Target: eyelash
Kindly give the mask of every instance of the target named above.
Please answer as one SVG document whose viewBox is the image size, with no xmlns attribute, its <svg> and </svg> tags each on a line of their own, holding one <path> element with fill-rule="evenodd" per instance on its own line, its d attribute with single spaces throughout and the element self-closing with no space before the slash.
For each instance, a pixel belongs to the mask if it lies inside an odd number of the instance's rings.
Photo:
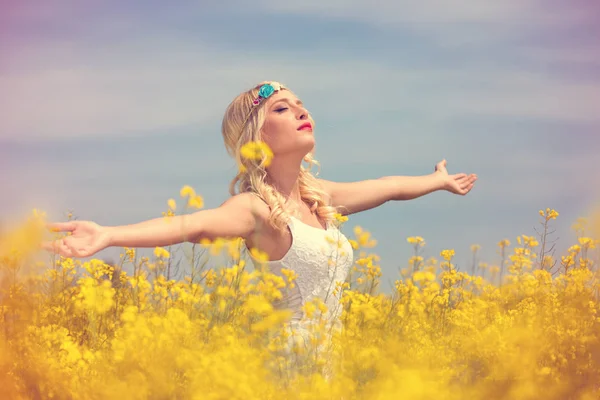
<svg viewBox="0 0 600 400">
<path fill-rule="evenodd" d="M 288 109 L 287 107 L 283 107 L 283 108 L 276 109 L 275 111 L 280 113 L 283 112 L 283 111 Z M 307 113 L 309 113 L 308 109 L 307 111 L 306 109 Z"/>
</svg>

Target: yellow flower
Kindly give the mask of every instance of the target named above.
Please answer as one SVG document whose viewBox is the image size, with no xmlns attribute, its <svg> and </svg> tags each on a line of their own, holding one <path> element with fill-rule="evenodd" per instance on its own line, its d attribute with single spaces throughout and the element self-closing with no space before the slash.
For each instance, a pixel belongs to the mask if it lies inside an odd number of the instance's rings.
<svg viewBox="0 0 600 400">
<path fill-rule="evenodd" d="M 413 275 L 413 279 L 415 282 L 426 281 L 432 282 L 436 279 L 435 274 L 429 271 L 418 271 Z"/>
<path fill-rule="evenodd" d="M 168 251 L 161 247 L 156 247 L 154 250 L 154 255 L 158 258 L 168 258 L 170 257 L 170 253 Z"/>
<path fill-rule="evenodd" d="M 85 277 L 80 279 L 79 286 L 80 291 L 77 297 L 77 305 L 81 308 L 96 312 L 99 314 L 104 314 L 113 307 L 114 303 L 113 298 L 116 290 L 111 287 L 111 282 L 107 280 L 102 281 L 100 284 L 92 277 Z"/>
<path fill-rule="evenodd" d="M 578 239 L 580 246 L 587 249 L 595 249 L 595 242 L 592 238 L 586 237 L 582 237 Z"/>
<path fill-rule="evenodd" d="M 455 251 L 451 249 L 449 250 L 444 250 L 439 254 L 447 261 L 451 261 L 452 257 L 454 257 L 455 253 Z"/>
<path fill-rule="evenodd" d="M 200 209 L 201 208 L 204 206 L 204 201 L 202 197 L 198 195 L 193 195 L 195 196 L 191 196 L 188 201 L 188 207 Z"/>
<path fill-rule="evenodd" d="M 195 190 L 191 187 L 189 185 L 185 185 L 180 191 L 180 196 L 183 197 L 191 197 L 195 196 Z"/>
<path fill-rule="evenodd" d="M 547 210 L 540 210 L 539 212 L 540 216 L 544 217 L 546 221 L 548 221 L 552 219 L 556 219 L 559 215 L 559 213 L 553 209 L 547 208 L 545 209 Z"/>
<path fill-rule="evenodd" d="M 240 153 L 243 158 L 251 160 L 263 161 L 263 166 L 269 166 L 271 162 L 274 155 L 269 147 L 266 143 L 259 141 L 251 141 L 241 146 Z"/>
<path fill-rule="evenodd" d="M 175 210 L 176 208 L 176 204 L 175 200 L 171 198 L 171 199 L 168 200 L 168 205 L 170 209 L 171 210 Z"/>
<path fill-rule="evenodd" d="M 337 222 L 342 223 L 347 222 L 348 220 L 348 216 L 343 216 L 343 215 L 339 213 L 335 213 L 335 218 Z"/>
<path fill-rule="evenodd" d="M 126 257 L 130 260 L 132 260 L 135 258 L 136 250 L 133 248 L 128 248 L 126 247 L 124 248 Z"/>
<path fill-rule="evenodd" d="M 418 236 L 414 237 L 409 237 L 407 238 L 407 242 L 410 244 L 419 245 L 417 246 L 423 247 L 425 244 L 424 240 L 422 237 Z"/>
<path fill-rule="evenodd" d="M 542 266 L 546 268 L 552 267 L 554 263 L 555 262 L 553 257 L 551 256 L 553 255 L 544 255 L 542 262 Z"/>
<path fill-rule="evenodd" d="M 422 262 L 423 262 L 423 257 L 419 256 L 412 256 L 409 260 L 409 262 L 411 265 L 418 264 Z"/>
<path fill-rule="evenodd" d="M 323 303 L 320 299 L 317 303 L 317 307 L 319 311 L 323 314 L 325 314 L 328 310 L 328 309 L 325 303 Z"/>
<path fill-rule="evenodd" d="M 264 297 L 260 296 L 252 295 L 247 299 L 245 306 L 249 312 L 258 314 L 265 315 L 269 313 L 273 310 L 271 303 L 267 301 Z"/>
<path fill-rule="evenodd" d="M 498 245 L 500 248 L 504 248 L 510 246 L 511 243 L 510 242 L 508 239 L 502 239 L 498 244 Z M 518 240 L 520 244 L 520 242 L 518 238 L 517 237 L 517 242 Z"/>
<path fill-rule="evenodd" d="M 282 268 L 281 270 L 282 274 L 286 276 L 290 288 L 294 288 L 295 287 L 295 283 L 293 282 L 297 279 L 297 275 L 295 271 L 294 270 Z"/>
<path fill-rule="evenodd" d="M 364 248 L 368 248 L 376 246 L 377 242 L 376 240 L 370 238 L 370 233 L 366 231 L 363 230 L 361 226 L 356 226 L 354 229 L 354 233 L 357 238 L 358 247 L 359 246 Z"/>
<path fill-rule="evenodd" d="M 250 249 L 250 253 L 254 259 L 255 259 L 260 262 L 268 262 L 269 260 L 268 254 L 265 252 L 263 252 L 255 248 Z"/>
<path fill-rule="evenodd" d="M 306 315 L 309 319 L 313 317 L 314 313 L 317 309 L 317 307 L 314 301 L 309 301 L 304 304 L 303 309 L 305 311 Z"/>
<path fill-rule="evenodd" d="M 168 218 L 174 216 L 175 214 L 173 210 L 172 209 L 168 209 L 167 212 L 162 212 L 162 216 L 168 219 L 167 222 L 171 222 L 170 221 Z"/>
</svg>

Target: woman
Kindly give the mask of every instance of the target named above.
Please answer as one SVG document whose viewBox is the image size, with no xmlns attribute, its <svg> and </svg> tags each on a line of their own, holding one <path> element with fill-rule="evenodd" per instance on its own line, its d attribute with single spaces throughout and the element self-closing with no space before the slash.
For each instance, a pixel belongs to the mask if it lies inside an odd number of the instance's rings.
<svg viewBox="0 0 600 400">
<path fill-rule="evenodd" d="M 270 261 L 266 263 L 273 273 L 280 273 L 283 268 L 294 270 L 297 276 L 295 288 L 287 288 L 280 306 L 289 308 L 293 313 L 292 320 L 298 322 L 303 318 L 302 306 L 312 299 L 319 298 L 327 304 L 329 316 L 335 320 L 339 315 L 339 307 L 332 293 L 335 288 L 335 282 L 344 281 L 353 263 L 352 248 L 346 237 L 335 227 L 336 212 L 344 216 L 375 208 L 391 200 L 410 200 L 438 190 L 445 190 L 462 196 L 471 190 L 477 178 L 474 174 L 448 174 L 445 160 L 437 164 L 433 174 L 415 177 L 393 176 L 370 180 L 347 183 L 334 182 L 316 178 L 310 171 L 315 146 L 314 121 L 300 100 L 289 89 L 277 82 L 264 82 L 236 97 L 226 110 L 222 125 L 222 133 L 228 153 L 235 158 L 240 168 L 230 187 L 231 197 L 217 208 L 198 211 L 189 215 L 172 217 L 168 224 L 163 217 L 131 225 L 107 227 L 88 221 L 78 221 L 50 224 L 55 231 L 71 232 L 70 236 L 43 244 L 45 248 L 67 257 L 88 257 L 109 246 L 130 247 L 147 247 L 166 246 L 188 241 L 198 243 L 201 239 L 230 238 L 242 238 L 250 249 L 255 248 L 266 254 Z M 272 157 L 243 157 L 244 150 L 251 143 L 265 143 L 272 153 Z"/>
</svg>

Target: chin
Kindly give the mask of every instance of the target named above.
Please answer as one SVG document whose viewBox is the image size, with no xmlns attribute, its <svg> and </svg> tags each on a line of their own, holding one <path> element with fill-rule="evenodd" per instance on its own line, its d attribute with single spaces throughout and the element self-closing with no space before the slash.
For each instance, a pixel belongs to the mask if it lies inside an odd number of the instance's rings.
<svg viewBox="0 0 600 400">
<path fill-rule="evenodd" d="M 315 142 L 314 137 L 313 138 L 312 136 L 308 138 L 308 140 L 303 141 L 302 145 L 301 145 L 303 149 L 304 150 L 308 153 L 314 150 L 315 146 Z"/>
<path fill-rule="evenodd" d="M 296 156 L 300 156 L 303 158 L 310 153 L 314 151 L 314 143 L 306 142 L 302 143 L 297 143 L 297 144 L 293 150 L 290 149 L 290 153 L 296 154 Z"/>
</svg>

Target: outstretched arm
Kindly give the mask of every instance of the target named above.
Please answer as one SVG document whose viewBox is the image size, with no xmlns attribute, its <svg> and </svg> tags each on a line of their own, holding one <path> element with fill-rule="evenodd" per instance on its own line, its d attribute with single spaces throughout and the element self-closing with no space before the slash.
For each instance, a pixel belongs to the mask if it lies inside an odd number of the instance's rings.
<svg viewBox="0 0 600 400">
<path fill-rule="evenodd" d="M 42 247 L 47 250 L 56 252 L 66 257 L 88 257 L 108 247 L 161 247 L 186 242 L 198 242 L 202 239 L 230 238 L 241 237 L 246 238 L 254 232 L 257 222 L 255 197 L 248 194 L 243 194 L 230 198 L 217 208 L 198 211 L 192 214 L 169 217 L 157 218 L 130 225 L 114 226 L 102 226 L 90 221 L 76 221 L 48 224 L 49 229 L 56 231 L 71 232 L 69 235 L 58 240 L 42 243 Z"/>
<path fill-rule="evenodd" d="M 320 180 L 331 199 L 332 205 L 339 208 L 342 214 L 347 215 L 375 208 L 391 200 L 411 200 L 439 190 L 445 190 L 455 194 L 464 195 L 471 190 L 478 177 L 474 174 L 468 175 L 464 173 L 449 175 L 446 169 L 446 159 L 437 164 L 434 173 L 421 176 L 388 176 L 375 179 L 353 182 L 335 182 L 324 180 Z"/>
<path fill-rule="evenodd" d="M 198 211 L 188 215 L 182 215 L 165 218 L 158 218 L 130 225 L 106 227 L 110 241 L 110 246 L 125 247 L 147 247 L 166 246 L 186 242 L 192 242 L 196 243 L 205 238 L 208 239 L 241 237 L 245 238 L 254 231 L 256 221 L 251 205 L 252 199 L 244 195 L 230 198 L 217 208 Z"/>
</svg>

